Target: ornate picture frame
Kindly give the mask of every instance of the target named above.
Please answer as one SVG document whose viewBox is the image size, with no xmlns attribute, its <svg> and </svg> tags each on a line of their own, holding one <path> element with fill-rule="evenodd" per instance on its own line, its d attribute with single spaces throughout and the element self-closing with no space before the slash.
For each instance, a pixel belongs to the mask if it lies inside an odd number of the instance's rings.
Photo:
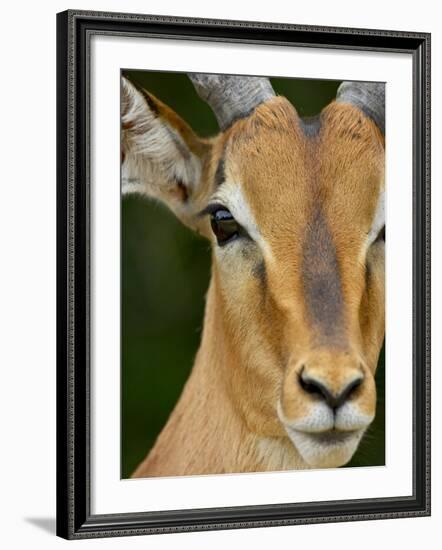
<svg viewBox="0 0 442 550">
<path fill-rule="evenodd" d="M 430 514 L 430 34 L 422 33 L 199 19 L 69 10 L 57 15 L 57 375 L 57 535 L 71 539 L 223 529 L 425 516 Z M 412 294 L 412 384 L 411 469 L 409 473 L 412 487 L 411 493 L 375 497 L 241 505 L 129 511 L 125 508 L 113 513 L 94 513 L 92 500 L 94 468 L 90 467 L 93 453 L 91 419 L 94 410 L 93 375 L 93 334 L 91 329 L 92 301 L 91 271 L 94 250 L 91 246 L 91 229 L 95 223 L 91 197 L 94 184 L 91 168 L 91 118 L 94 107 L 91 98 L 91 75 L 94 54 L 90 44 L 95 36 L 135 39 L 151 38 L 168 41 L 191 41 L 197 44 L 243 44 L 297 49 L 384 53 L 393 56 L 410 56 L 412 64 L 412 214 Z"/>
</svg>

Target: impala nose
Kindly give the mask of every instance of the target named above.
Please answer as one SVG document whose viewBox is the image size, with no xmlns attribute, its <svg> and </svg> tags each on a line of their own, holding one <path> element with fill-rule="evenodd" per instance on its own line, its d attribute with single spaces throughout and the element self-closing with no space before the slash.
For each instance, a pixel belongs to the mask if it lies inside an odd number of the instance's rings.
<svg viewBox="0 0 442 550">
<path fill-rule="evenodd" d="M 327 369 L 310 368 L 304 365 L 299 375 L 299 383 L 303 391 L 316 396 L 327 403 L 330 408 L 336 409 L 345 403 L 355 393 L 357 389 L 363 382 L 364 376 L 362 371 L 358 369 L 339 369 L 335 370 Z"/>
</svg>

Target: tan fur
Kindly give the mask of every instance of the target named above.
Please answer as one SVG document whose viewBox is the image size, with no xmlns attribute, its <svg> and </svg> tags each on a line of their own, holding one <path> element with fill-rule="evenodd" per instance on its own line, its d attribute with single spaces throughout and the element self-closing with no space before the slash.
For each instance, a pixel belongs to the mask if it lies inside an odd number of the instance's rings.
<svg viewBox="0 0 442 550">
<path fill-rule="evenodd" d="M 384 183 L 384 140 L 374 123 L 351 105 L 332 103 L 321 113 L 321 130 L 315 138 L 305 135 L 296 111 L 285 98 L 277 97 L 258 107 L 252 114 L 212 140 L 201 142 L 173 112 L 161 104 L 160 112 L 180 133 L 201 161 L 202 175 L 182 220 L 209 238 L 213 245 L 212 279 L 208 293 L 202 340 L 191 375 L 175 408 L 150 453 L 132 475 L 138 477 L 278 470 L 310 467 L 288 436 L 280 416 L 294 425 L 310 413 L 318 402 L 317 396 L 305 393 L 297 379 L 304 368 L 322 380 L 337 393 L 361 371 L 365 379 L 348 400 L 358 413 L 370 419 L 374 416 L 376 396 L 374 375 L 384 335 L 384 246 L 375 242 L 367 251 L 365 243 Z M 338 338 L 332 343 L 326 342 L 306 305 L 302 249 L 306 230 L 318 205 L 334 243 L 342 288 L 343 322 Z M 218 251 L 208 220 L 197 216 L 215 191 L 214 178 L 221 154 L 225 159 L 225 174 L 229 184 L 239 186 L 270 253 L 267 257 L 256 243 L 232 245 L 230 250 Z M 254 275 L 260 263 L 265 266 L 265 283 Z M 335 458 L 319 464 L 334 465 L 345 459 Z"/>
</svg>

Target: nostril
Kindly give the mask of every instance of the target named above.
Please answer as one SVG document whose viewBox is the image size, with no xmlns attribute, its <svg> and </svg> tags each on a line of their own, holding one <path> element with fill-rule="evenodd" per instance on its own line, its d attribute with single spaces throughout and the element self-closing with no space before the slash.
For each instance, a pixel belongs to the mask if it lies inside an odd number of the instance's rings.
<svg viewBox="0 0 442 550">
<path fill-rule="evenodd" d="M 327 403 L 331 402 L 334 398 L 334 396 L 322 382 L 306 374 L 303 368 L 299 376 L 299 381 L 300 385 L 305 392 L 311 394 L 315 394 L 326 400 Z"/>
<path fill-rule="evenodd" d="M 339 403 L 338 407 L 342 404 L 352 396 L 361 385 L 363 380 L 362 376 L 358 378 L 349 383 L 344 390 L 343 389 L 338 397 Z"/>
<path fill-rule="evenodd" d="M 337 394 L 333 393 L 323 382 L 308 375 L 303 368 L 299 375 L 299 381 L 300 385 L 305 392 L 311 394 L 315 394 L 322 398 L 333 410 L 339 407 L 354 394 L 358 387 L 362 384 L 363 376 L 358 377 L 350 382 Z"/>
<path fill-rule="evenodd" d="M 299 376 L 299 383 L 302 388 L 306 393 L 323 395 L 323 391 L 327 389 L 321 384 L 319 382 L 312 379 L 310 377 L 304 376 L 302 372 Z"/>
</svg>

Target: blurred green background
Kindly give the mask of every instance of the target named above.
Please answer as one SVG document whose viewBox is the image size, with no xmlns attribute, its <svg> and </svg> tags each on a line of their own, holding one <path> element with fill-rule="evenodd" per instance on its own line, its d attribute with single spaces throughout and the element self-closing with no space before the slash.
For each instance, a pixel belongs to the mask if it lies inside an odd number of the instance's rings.
<svg viewBox="0 0 442 550">
<path fill-rule="evenodd" d="M 200 341 L 205 297 L 210 275 L 210 248 L 208 242 L 186 228 L 162 205 L 136 196 L 127 196 L 122 201 L 122 407 L 121 429 L 122 445 L 121 451 L 122 478 L 127 478 L 152 447 L 174 406 L 188 377 Z M 152 93 L 172 108 L 189 123 L 200 136 L 214 135 L 218 130 L 215 118 L 209 107 L 198 98 L 188 78 L 185 74 L 124 70 L 123 74 Z M 288 98 L 301 116 L 315 115 L 334 98 L 340 82 L 330 81 L 271 78 L 275 92 Z M 376 417 L 349 466 L 372 466 L 385 464 L 384 349 L 382 351 L 377 373 L 378 403 Z"/>
</svg>

